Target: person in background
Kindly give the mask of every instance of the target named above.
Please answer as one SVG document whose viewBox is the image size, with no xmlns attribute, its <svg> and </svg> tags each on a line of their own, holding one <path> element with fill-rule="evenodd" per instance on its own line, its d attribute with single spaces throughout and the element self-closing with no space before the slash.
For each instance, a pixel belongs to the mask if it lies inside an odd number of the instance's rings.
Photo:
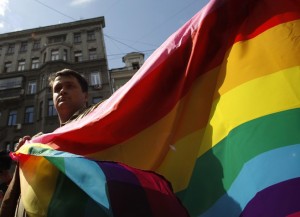
<svg viewBox="0 0 300 217">
<path fill-rule="evenodd" d="M 4 151 L 0 151 L 0 205 L 2 202 L 2 200 L 5 193 L 12 178 L 10 171 L 11 165 L 12 165 L 12 161 L 10 157 L 8 152 L 3 150 Z"/>
</svg>

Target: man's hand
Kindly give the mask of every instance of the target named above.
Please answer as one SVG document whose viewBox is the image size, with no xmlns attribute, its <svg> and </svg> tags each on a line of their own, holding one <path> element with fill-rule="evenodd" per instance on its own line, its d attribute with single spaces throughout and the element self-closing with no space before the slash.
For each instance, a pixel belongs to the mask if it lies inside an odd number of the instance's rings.
<svg viewBox="0 0 300 217">
<path fill-rule="evenodd" d="M 16 145 L 15 150 L 16 151 L 22 146 L 23 146 L 26 141 L 31 139 L 31 137 L 27 135 L 28 136 L 24 136 L 24 137 L 19 139 L 18 145 Z"/>
</svg>

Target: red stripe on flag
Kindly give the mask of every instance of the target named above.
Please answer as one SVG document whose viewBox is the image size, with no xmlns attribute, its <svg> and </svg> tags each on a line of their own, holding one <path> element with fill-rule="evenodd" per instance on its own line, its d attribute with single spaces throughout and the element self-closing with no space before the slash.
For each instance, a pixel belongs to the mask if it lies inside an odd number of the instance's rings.
<svg viewBox="0 0 300 217">
<path fill-rule="evenodd" d="M 99 120 L 93 121 L 80 129 L 80 134 L 76 128 L 77 122 L 68 126 L 66 132 L 55 136 L 55 141 L 51 137 L 42 139 L 42 143 L 55 142 L 54 148 L 78 154 L 87 154 L 96 152 L 124 142 L 159 120 L 166 115 L 187 92 L 192 86 L 195 79 L 222 63 L 226 51 L 238 40 L 250 38 L 272 26 L 297 18 L 299 14 L 300 0 L 289 1 L 259 0 L 242 1 L 238 0 L 229 0 L 216 2 L 213 1 L 177 32 L 151 57 L 147 61 L 135 77 L 116 94 L 110 98 L 108 103 L 113 105 L 110 111 L 105 111 L 108 115 L 104 116 Z M 101 109 L 96 111 L 99 118 L 102 114 Z M 269 7 L 273 10 L 262 10 Z M 80 147 L 85 143 L 85 149 Z"/>
<path fill-rule="evenodd" d="M 300 211 L 292 214 L 290 214 L 285 217 L 300 217 Z"/>
</svg>

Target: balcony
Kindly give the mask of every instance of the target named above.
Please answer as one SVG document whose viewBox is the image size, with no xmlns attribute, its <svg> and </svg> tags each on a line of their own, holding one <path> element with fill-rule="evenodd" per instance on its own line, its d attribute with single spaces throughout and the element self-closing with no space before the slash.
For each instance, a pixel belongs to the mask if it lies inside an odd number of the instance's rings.
<svg viewBox="0 0 300 217">
<path fill-rule="evenodd" d="M 20 88 L 15 88 L 13 89 L 6 89 L 0 90 L 0 101 L 15 100 L 19 100 L 22 96 L 23 98 L 24 93 L 24 89 Z"/>
</svg>

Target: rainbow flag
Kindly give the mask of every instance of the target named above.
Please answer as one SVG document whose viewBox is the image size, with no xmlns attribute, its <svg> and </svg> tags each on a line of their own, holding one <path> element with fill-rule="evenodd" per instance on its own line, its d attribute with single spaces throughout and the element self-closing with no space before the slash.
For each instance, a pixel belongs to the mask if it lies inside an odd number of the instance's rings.
<svg viewBox="0 0 300 217">
<path fill-rule="evenodd" d="M 98 216 L 105 217 L 112 216 L 116 217 L 131 216 L 189 216 L 186 210 L 173 192 L 169 182 L 163 177 L 153 172 L 140 170 L 118 162 L 100 161 L 91 160 L 84 157 L 52 149 L 46 146 L 39 144 L 31 144 L 30 150 L 21 149 L 24 152 L 30 153 L 31 156 L 27 155 L 19 155 L 21 171 L 20 180 L 22 188 L 22 202 L 29 216 L 43 216 L 52 217 L 62 216 L 89 217 Z"/>
<path fill-rule="evenodd" d="M 66 179 L 85 194 L 85 210 L 89 210 L 90 204 L 97 203 L 103 212 L 110 214 L 111 202 L 106 190 L 106 175 L 101 167 L 89 166 L 99 162 L 114 161 L 133 168 L 157 172 L 171 182 L 174 190 L 191 216 L 297 216 L 300 212 L 300 84 L 300 0 L 213 0 L 158 48 L 129 82 L 84 118 L 60 128 L 53 132 L 33 139 L 15 155 L 19 157 L 21 169 L 21 185 L 26 209 L 33 213 L 41 207 L 49 213 L 53 211 L 51 204 L 62 205 L 66 200 L 54 200 L 58 189 L 65 189 L 57 184 L 59 179 Z"/>
</svg>

